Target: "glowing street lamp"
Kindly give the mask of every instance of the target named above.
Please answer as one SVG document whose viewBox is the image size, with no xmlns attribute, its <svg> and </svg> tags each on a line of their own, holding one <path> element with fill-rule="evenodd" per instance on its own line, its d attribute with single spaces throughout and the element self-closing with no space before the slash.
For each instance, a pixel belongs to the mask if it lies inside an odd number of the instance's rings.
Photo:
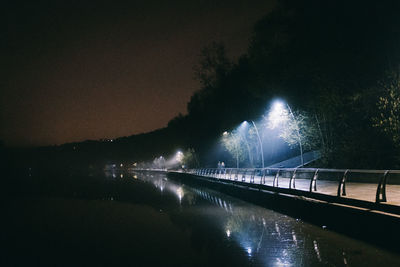
<svg viewBox="0 0 400 267">
<path fill-rule="evenodd" d="M 268 114 L 268 123 L 269 123 L 268 127 L 272 129 L 276 128 L 280 123 L 287 121 L 288 116 L 287 111 L 284 106 L 284 104 L 280 101 L 275 101 L 269 113 Z"/>
<path fill-rule="evenodd" d="M 286 105 L 290 115 L 292 116 L 293 120 L 295 123 L 297 135 L 301 157 L 301 166 L 304 166 L 303 150 L 302 145 L 300 132 L 298 123 L 288 103 L 284 103 L 281 101 L 275 101 L 273 105 L 268 117 L 270 124 L 270 128 L 274 128 L 280 123 L 287 120 L 287 110 L 285 109 L 285 105 Z"/>
<path fill-rule="evenodd" d="M 180 164 L 182 162 L 183 158 L 183 153 L 180 151 L 178 151 L 175 156 L 176 162 L 177 160 Z"/>
</svg>

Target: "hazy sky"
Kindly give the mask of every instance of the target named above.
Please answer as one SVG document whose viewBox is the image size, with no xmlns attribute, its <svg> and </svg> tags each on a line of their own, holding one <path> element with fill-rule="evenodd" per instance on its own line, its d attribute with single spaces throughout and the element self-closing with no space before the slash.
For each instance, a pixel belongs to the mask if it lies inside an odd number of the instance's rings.
<svg viewBox="0 0 400 267">
<path fill-rule="evenodd" d="M 234 1 L 230 0 L 214 1 L 158 1 L 154 0 L 140 1 L 92 1 L 69 1 L 8 1 L 3 5 L 1 43 L 1 82 L 0 139 L 11 145 L 48 145 L 89 139 L 112 138 L 150 131 L 164 126 L 179 113 L 186 113 L 186 105 L 194 91 L 199 89 L 199 83 L 193 79 L 193 67 L 197 62 L 201 48 L 213 41 L 222 41 L 226 46 L 232 58 L 245 52 L 254 23 L 272 9 L 274 1 Z"/>
</svg>

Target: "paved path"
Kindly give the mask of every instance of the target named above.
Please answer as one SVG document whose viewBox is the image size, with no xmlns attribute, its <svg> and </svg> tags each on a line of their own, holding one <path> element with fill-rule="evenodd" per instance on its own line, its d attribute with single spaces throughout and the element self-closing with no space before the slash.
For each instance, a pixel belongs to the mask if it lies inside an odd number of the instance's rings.
<svg viewBox="0 0 400 267">
<path fill-rule="evenodd" d="M 362 183 L 346 182 L 346 196 L 341 196 L 344 198 L 349 198 L 368 201 L 375 202 L 377 188 L 377 184 L 369 183 Z M 315 192 L 335 196 L 337 196 L 339 181 L 317 180 L 317 190 L 312 192 Z M 400 205 L 400 185 L 386 184 L 386 190 L 387 204 Z M 295 189 L 305 191 L 309 191 L 310 185 L 310 179 L 305 179 L 295 178 Z M 278 177 L 278 187 L 283 188 L 289 188 L 289 183 L 290 179 L 288 178 Z M 273 186 L 274 176 L 266 176 L 264 185 Z M 251 183 L 251 175 L 245 175 L 244 182 Z M 261 178 L 256 176 L 254 179 L 254 183 L 261 184 Z M 225 179 L 224 175 L 217 175 L 216 178 L 229 180 L 229 174 Z M 239 174 L 238 181 L 242 181 L 242 174 Z M 232 175 L 231 178 L 233 181 L 235 175 Z M 205 177 L 214 177 L 208 175 Z"/>
</svg>

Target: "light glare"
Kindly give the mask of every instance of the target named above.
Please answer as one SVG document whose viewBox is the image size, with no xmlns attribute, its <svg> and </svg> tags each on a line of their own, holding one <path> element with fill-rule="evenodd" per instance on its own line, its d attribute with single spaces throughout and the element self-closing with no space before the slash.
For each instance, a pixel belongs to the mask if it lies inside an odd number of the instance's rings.
<svg viewBox="0 0 400 267">
<path fill-rule="evenodd" d="M 268 115 L 268 127 L 271 129 L 273 129 L 279 126 L 279 124 L 286 122 L 288 119 L 288 110 L 286 109 L 284 104 L 280 101 L 276 101 L 273 105 Z"/>
</svg>

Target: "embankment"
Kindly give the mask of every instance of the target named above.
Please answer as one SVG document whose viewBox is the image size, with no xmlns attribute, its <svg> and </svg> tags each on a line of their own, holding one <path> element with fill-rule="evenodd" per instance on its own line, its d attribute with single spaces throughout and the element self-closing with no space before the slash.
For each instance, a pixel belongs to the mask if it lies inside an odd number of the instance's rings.
<svg viewBox="0 0 400 267">
<path fill-rule="evenodd" d="M 304 196 L 299 193 L 295 195 L 281 192 L 274 192 L 259 188 L 255 185 L 238 183 L 229 183 L 223 180 L 192 175 L 193 174 L 169 172 L 167 177 L 189 185 L 201 185 L 264 207 L 320 226 L 352 237 L 388 249 L 400 254 L 400 246 L 398 246 L 398 242 L 400 234 L 400 216 L 396 214 L 378 211 L 353 205 L 330 202 L 329 199 L 325 200 L 314 199 Z M 306 196 L 309 193 L 304 192 Z"/>
</svg>

